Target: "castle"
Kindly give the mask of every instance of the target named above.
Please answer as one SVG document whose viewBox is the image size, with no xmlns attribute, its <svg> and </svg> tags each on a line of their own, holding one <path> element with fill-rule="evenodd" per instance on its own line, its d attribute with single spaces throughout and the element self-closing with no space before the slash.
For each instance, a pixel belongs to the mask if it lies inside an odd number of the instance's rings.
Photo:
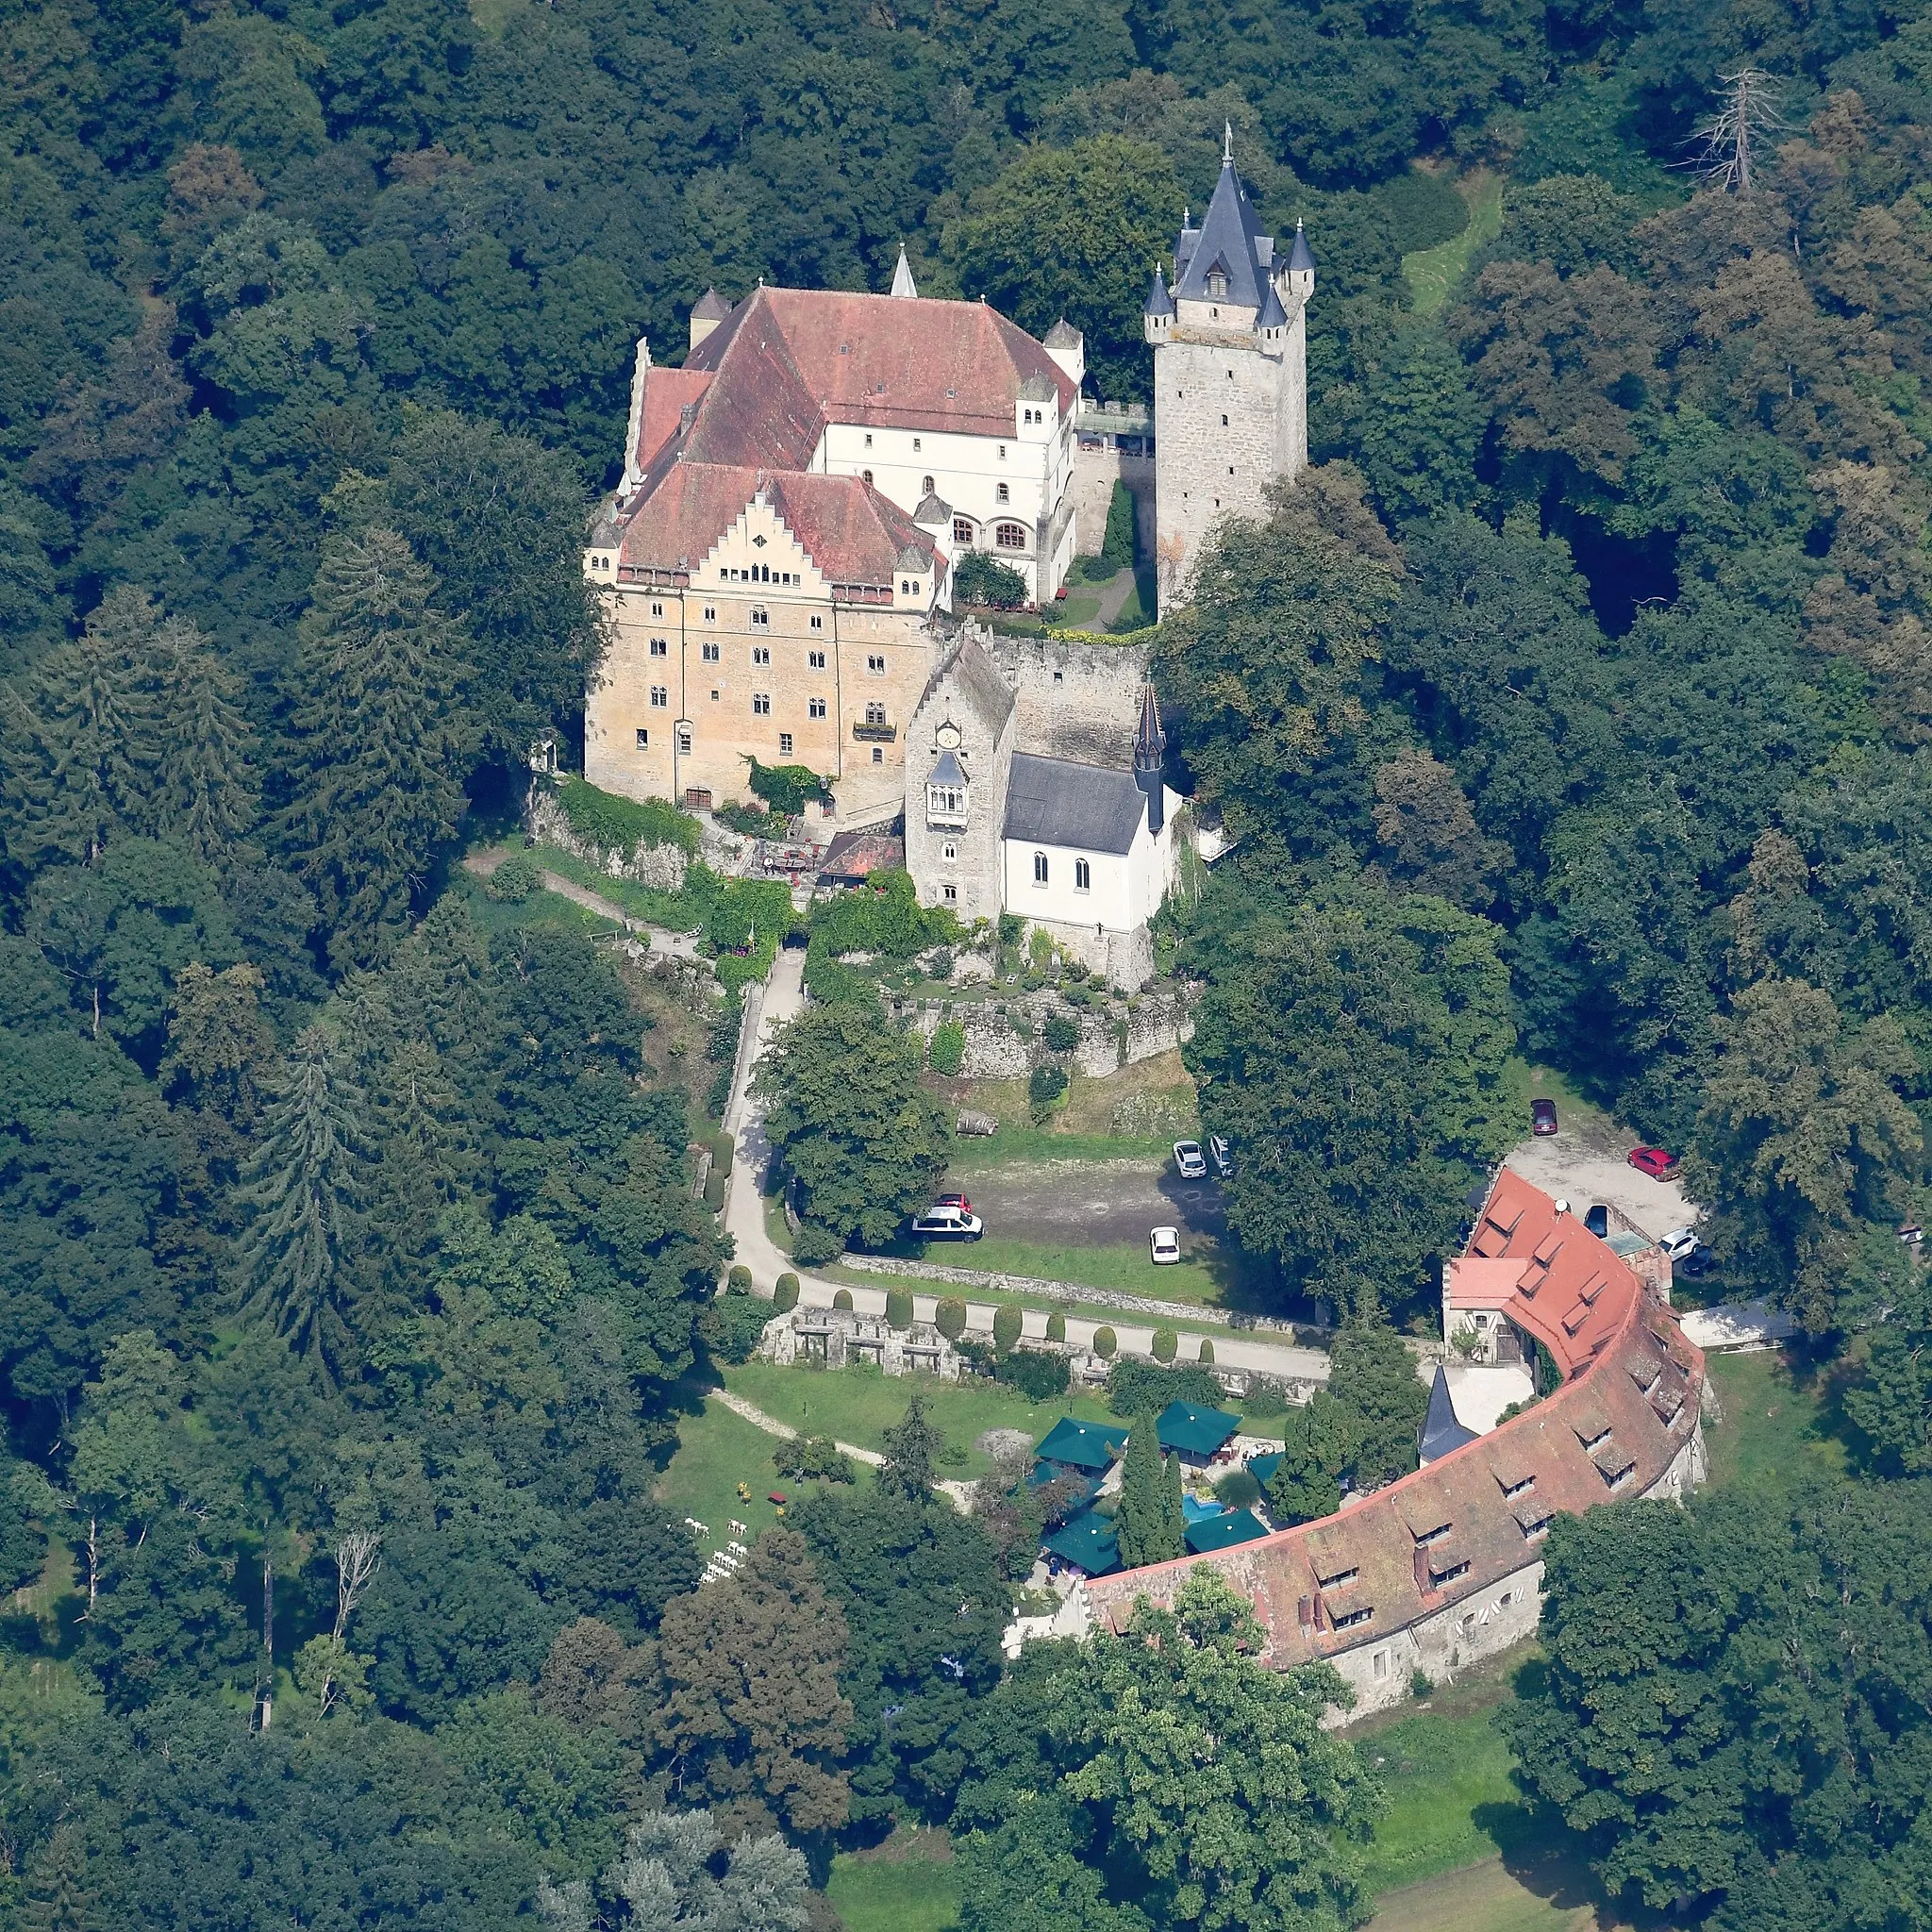
<svg viewBox="0 0 1932 1932">
<path fill-rule="evenodd" d="M 888 295 L 758 287 L 734 307 L 708 290 L 692 308 L 683 366 L 661 365 L 638 342 L 621 484 L 599 514 L 584 557 L 586 575 L 607 593 L 611 642 L 586 702 L 585 776 L 607 791 L 704 808 L 747 797 L 754 764 L 807 766 L 827 782 L 837 822 L 864 826 L 905 813 L 908 864 L 924 900 L 973 918 L 1019 911 L 1120 985 L 1139 986 L 1152 967 L 1145 928 L 1174 875 L 1174 815 L 1158 770 L 1162 741 L 1140 651 L 963 637 L 951 620 L 955 566 L 980 552 L 1017 571 L 1034 606 L 1050 611 L 1081 545 L 1075 498 L 1103 504 L 1111 486 L 1101 467 L 1080 468 L 1084 337 L 1062 320 L 1038 341 L 984 304 L 921 298 L 903 251 Z M 1155 358 L 1156 575 L 1163 612 L 1186 595 L 1201 544 L 1221 516 L 1266 514 L 1265 488 L 1307 463 L 1306 319 L 1315 268 L 1300 228 L 1285 260 L 1258 226 L 1226 137 L 1220 180 L 1199 228 L 1182 219 L 1170 284 L 1157 267 L 1142 321 Z"/>
</svg>

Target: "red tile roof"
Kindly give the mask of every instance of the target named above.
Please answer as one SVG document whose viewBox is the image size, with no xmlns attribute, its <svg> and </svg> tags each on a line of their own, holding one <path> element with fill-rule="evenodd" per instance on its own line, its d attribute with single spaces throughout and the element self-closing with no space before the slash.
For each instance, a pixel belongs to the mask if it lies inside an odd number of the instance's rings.
<svg viewBox="0 0 1932 1932">
<path fill-rule="evenodd" d="M 1267 1633 L 1267 1659 L 1283 1669 L 1354 1649 L 1483 1591 L 1537 1559 L 1548 1518 L 1644 1492 L 1662 1477 L 1697 1425 L 1704 1357 L 1682 1337 L 1674 1316 L 1610 1249 L 1528 1183 L 1506 1170 L 1493 1186 L 1470 1245 L 1472 1255 L 1521 1263 L 1507 1317 L 1542 1338 L 1570 1377 L 1561 1388 L 1506 1424 L 1332 1516 L 1226 1552 L 1122 1574 L 1086 1585 L 1092 1614 L 1114 1629 L 1124 1627 L 1139 1596 L 1168 1602 L 1194 1562 L 1211 1562 L 1228 1583 L 1252 1600 Z"/>
<path fill-rule="evenodd" d="M 648 471 L 677 432 L 684 406 L 696 404 L 713 379 L 709 371 L 652 366 L 646 373 L 636 460 L 639 472 Z"/>
<path fill-rule="evenodd" d="M 825 577 L 836 583 L 891 585 L 903 558 L 916 553 L 921 570 L 929 569 L 935 549 L 929 537 L 861 478 L 766 472 L 748 466 L 712 464 L 674 456 L 657 466 L 621 519 L 620 569 L 686 575 L 697 568 L 761 489 L 781 522 L 791 530 Z"/>
</svg>

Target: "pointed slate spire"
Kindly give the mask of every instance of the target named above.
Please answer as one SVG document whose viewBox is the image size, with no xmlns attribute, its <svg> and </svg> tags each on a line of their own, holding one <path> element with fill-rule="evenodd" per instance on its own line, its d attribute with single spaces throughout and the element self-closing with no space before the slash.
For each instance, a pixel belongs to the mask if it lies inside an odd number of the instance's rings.
<svg viewBox="0 0 1932 1932">
<path fill-rule="evenodd" d="M 890 292 L 895 298 L 916 298 L 918 293 L 903 242 L 900 249 Z"/>
<path fill-rule="evenodd" d="M 1477 1438 L 1476 1433 L 1461 1424 L 1456 1413 L 1442 1365 L 1438 1364 L 1424 1420 L 1419 1431 L 1419 1461 L 1424 1467 Z"/>
<path fill-rule="evenodd" d="M 1152 683 L 1143 686 L 1141 712 L 1134 751 L 1134 771 L 1136 782 L 1147 799 L 1147 824 L 1151 833 L 1158 835 L 1164 825 L 1164 782 L 1163 772 L 1165 739 Z"/>
<path fill-rule="evenodd" d="M 1295 235 L 1289 261 L 1289 270 L 1312 272 L 1316 265 L 1306 239 L 1302 221 L 1298 218 Z"/>
<path fill-rule="evenodd" d="M 1149 318 L 1171 318 L 1175 312 L 1173 301 L 1168 291 L 1160 264 L 1157 262 L 1154 268 L 1149 290 L 1142 312 Z"/>
<path fill-rule="evenodd" d="M 1286 327 L 1288 321 L 1274 281 L 1271 277 L 1266 280 L 1264 300 L 1258 313 L 1256 326 L 1261 332 Z"/>
</svg>

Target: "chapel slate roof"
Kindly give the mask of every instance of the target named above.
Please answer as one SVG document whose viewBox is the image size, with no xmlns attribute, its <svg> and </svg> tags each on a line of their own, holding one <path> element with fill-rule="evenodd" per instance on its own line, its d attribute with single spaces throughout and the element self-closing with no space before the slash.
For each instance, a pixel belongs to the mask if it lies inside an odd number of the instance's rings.
<svg viewBox="0 0 1932 1932">
<path fill-rule="evenodd" d="M 1398 1481 L 1349 1503 L 1333 1515 L 1211 1556 L 1147 1567 L 1085 1586 L 1095 1624 L 1124 1629 L 1140 1596 L 1170 1604 L 1194 1561 L 1211 1561 L 1228 1585 L 1252 1602 L 1264 1631 L 1263 1660 L 1283 1670 L 1374 1643 L 1442 1609 L 1476 1599 L 1541 1558 L 1543 1534 L 1557 1514 L 1579 1514 L 1600 1503 L 1642 1495 L 1661 1481 L 1693 1440 L 1704 1375 L 1704 1356 L 1682 1336 L 1674 1315 L 1618 1256 L 1546 1196 L 1506 1168 L 1490 1189 L 1471 1249 L 1520 1262 L 1520 1293 L 1507 1312 L 1519 1326 L 1540 1322 L 1562 1336 L 1573 1370 L 1563 1386 L 1508 1422 Z M 1563 1331 L 1580 1305 L 1585 1317 L 1571 1334 Z"/>
<path fill-rule="evenodd" d="M 1127 854 L 1144 818 L 1147 800 L 1131 773 L 1017 752 L 1012 756 L 1003 837 L 1008 840 L 1109 854 Z"/>
</svg>

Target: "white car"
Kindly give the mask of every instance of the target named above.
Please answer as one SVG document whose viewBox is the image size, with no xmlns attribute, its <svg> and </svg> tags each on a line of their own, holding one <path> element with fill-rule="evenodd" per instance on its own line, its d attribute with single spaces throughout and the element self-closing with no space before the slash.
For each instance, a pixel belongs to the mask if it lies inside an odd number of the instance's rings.
<svg viewBox="0 0 1932 1932">
<path fill-rule="evenodd" d="M 1176 1168 L 1181 1177 L 1189 1179 L 1201 1179 L 1207 1176 L 1208 1170 L 1205 1156 L 1198 1142 L 1189 1140 L 1173 1143 L 1173 1153 Z"/>
<path fill-rule="evenodd" d="M 1157 1265 L 1177 1264 L 1182 1259 L 1177 1228 L 1171 1226 L 1158 1226 L 1150 1231 L 1150 1252 L 1152 1262 Z"/>
<path fill-rule="evenodd" d="M 911 1224 L 913 1234 L 927 1239 L 978 1240 L 983 1230 L 983 1224 L 978 1215 L 943 1206 L 936 1206 L 926 1213 L 914 1219 Z"/>
<path fill-rule="evenodd" d="M 1695 1252 L 1702 1244 L 1694 1230 L 1687 1226 L 1670 1231 L 1658 1238 L 1657 1244 L 1673 1263 L 1680 1262 Z"/>
</svg>

